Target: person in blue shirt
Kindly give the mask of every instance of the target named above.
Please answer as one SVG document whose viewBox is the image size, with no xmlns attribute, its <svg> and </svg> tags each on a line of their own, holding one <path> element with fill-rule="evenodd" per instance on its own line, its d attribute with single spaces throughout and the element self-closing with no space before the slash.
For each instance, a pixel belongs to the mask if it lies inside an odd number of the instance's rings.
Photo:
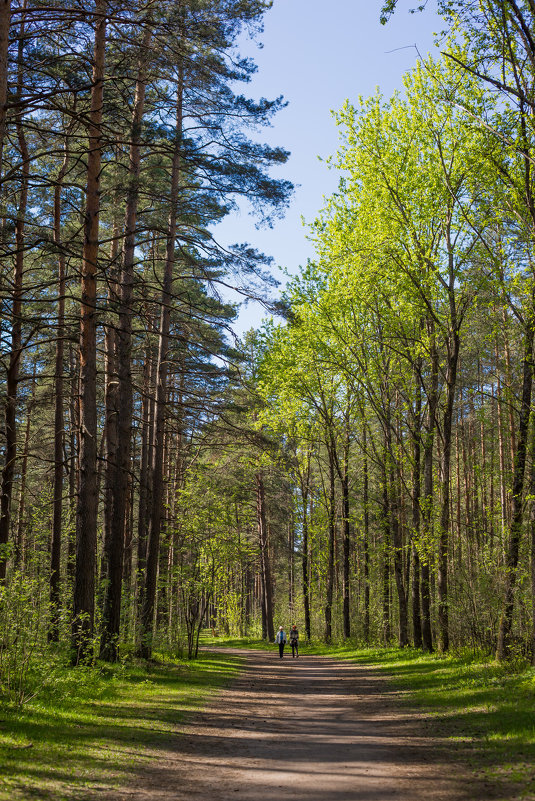
<svg viewBox="0 0 535 801">
<path fill-rule="evenodd" d="M 281 659 L 283 658 L 284 648 L 287 640 L 286 635 L 284 631 L 282 626 L 280 626 L 276 636 L 276 642 L 279 646 L 279 655 Z"/>
</svg>

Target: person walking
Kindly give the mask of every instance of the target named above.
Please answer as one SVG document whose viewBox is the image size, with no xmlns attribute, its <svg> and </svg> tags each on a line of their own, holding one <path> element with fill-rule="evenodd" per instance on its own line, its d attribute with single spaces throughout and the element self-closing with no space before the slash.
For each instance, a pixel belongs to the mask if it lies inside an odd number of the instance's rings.
<svg viewBox="0 0 535 801">
<path fill-rule="evenodd" d="M 299 656 L 298 648 L 299 634 L 298 630 L 295 624 L 291 628 L 289 635 L 289 642 L 292 649 L 292 657 L 294 658 Z"/>
<path fill-rule="evenodd" d="M 276 636 L 276 642 L 279 646 L 279 655 L 281 659 L 283 658 L 284 648 L 287 641 L 285 633 L 282 626 L 280 626 Z"/>
</svg>

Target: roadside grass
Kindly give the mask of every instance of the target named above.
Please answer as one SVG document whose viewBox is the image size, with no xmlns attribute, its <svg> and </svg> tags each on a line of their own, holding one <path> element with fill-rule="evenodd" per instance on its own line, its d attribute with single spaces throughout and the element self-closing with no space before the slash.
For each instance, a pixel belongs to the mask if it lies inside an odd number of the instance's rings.
<svg viewBox="0 0 535 801">
<path fill-rule="evenodd" d="M 451 653 L 447 655 L 427 654 L 413 648 L 360 648 L 351 643 L 327 645 L 319 642 L 301 643 L 301 654 L 321 655 L 354 661 L 384 675 L 399 702 L 419 714 L 428 728 L 443 744 L 448 757 L 464 761 L 487 782 L 498 785 L 506 783 L 511 794 L 506 798 L 535 799 L 535 669 L 521 662 L 497 663 L 489 656 L 466 650 Z M 275 645 L 259 641 L 220 638 L 211 642 L 236 647 L 273 650 Z"/>
<path fill-rule="evenodd" d="M 203 706 L 213 692 L 230 681 L 240 669 L 241 658 L 223 652 L 202 654 L 193 662 L 170 660 L 112 666 L 103 664 L 96 668 L 63 668 L 54 672 L 54 678 L 36 697 L 21 708 L 0 704 L 0 801 L 17 801 L 21 799 L 38 799 L 42 801 L 72 801 L 105 796 L 102 791 L 111 787 L 128 785 L 138 768 L 155 760 L 184 722 L 187 713 Z"/>
</svg>

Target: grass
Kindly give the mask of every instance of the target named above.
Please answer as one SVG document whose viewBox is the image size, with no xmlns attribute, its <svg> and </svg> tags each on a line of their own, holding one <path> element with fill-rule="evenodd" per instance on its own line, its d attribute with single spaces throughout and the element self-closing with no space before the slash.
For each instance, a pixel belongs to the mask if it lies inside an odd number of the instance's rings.
<svg viewBox="0 0 535 801">
<path fill-rule="evenodd" d="M 183 724 L 188 713 L 202 706 L 215 690 L 228 682 L 238 672 L 242 660 L 222 649 L 212 653 L 202 652 L 197 662 L 159 662 L 58 670 L 45 688 L 21 709 L 0 705 L 0 801 L 35 799 L 42 801 L 87 801 L 110 787 L 128 785 L 136 769 L 157 760 Z M 423 725 L 445 742 L 449 758 L 467 762 L 490 783 L 507 783 L 507 798 L 535 799 L 535 670 L 499 664 L 469 652 L 447 655 L 425 655 L 413 649 L 360 649 L 353 644 L 330 645 L 314 642 L 301 644 L 301 652 L 352 660 L 385 677 L 401 704 L 422 715 Z M 203 643 L 275 651 L 276 645 L 252 639 L 205 638 Z"/>
<path fill-rule="evenodd" d="M 521 664 L 497 663 L 490 657 L 466 651 L 447 655 L 423 654 L 415 649 L 384 648 L 362 649 L 353 644 L 333 645 L 312 642 L 301 644 L 301 653 L 330 656 L 354 661 L 384 675 L 402 705 L 418 712 L 431 732 L 445 742 L 448 757 L 466 762 L 486 781 L 493 784 L 504 783 L 509 787 L 507 798 L 535 799 L 535 669 Z M 221 639 L 219 644 L 250 648 L 275 649 L 274 645 L 259 641 Z"/>
<path fill-rule="evenodd" d="M 202 706 L 215 690 L 228 682 L 240 668 L 241 659 L 221 652 L 215 654 L 202 653 L 195 662 L 172 661 L 93 668 L 65 668 L 56 673 L 53 681 L 21 709 L 0 705 L 0 801 L 17 801 L 21 799 L 38 799 L 42 801 L 64 801 L 85 800 L 110 787 L 127 785 L 136 768 L 157 759 L 184 722 L 187 713 Z"/>
</svg>

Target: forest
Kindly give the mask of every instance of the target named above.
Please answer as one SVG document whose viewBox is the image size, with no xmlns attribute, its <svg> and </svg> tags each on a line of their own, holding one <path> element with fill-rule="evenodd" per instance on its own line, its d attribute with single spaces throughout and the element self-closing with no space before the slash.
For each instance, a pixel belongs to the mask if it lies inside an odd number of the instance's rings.
<svg viewBox="0 0 535 801">
<path fill-rule="evenodd" d="M 296 622 L 305 640 L 413 647 L 428 652 L 463 648 L 535 664 L 535 409 L 534 404 L 535 266 L 535 7 L 531 1 L 438 2 L 444 25 L 438 57 L 421 57 L 397 94 L 349 100 L 336 114 L 341 146 L 330 162 L 340 184 L 308 228 L 317 254 L 278 292 L 269 257 L 247 242 L 225 248 L 214 233 L 216 224 L 246 202 L 259 224 L 270 225 L 292 201 L 292 183 L 269 172 L 289 159 L 286 149 L 261 144 L 262 130 L 285 104 L 284 98 L 253 99 L 242 93 L 256 67 L 239 54 L 243 36 L 259 37 L 270 0 L 143 0 L 139 2 L 0 0 L 0 406 L 0 694 L 20 699 L 32 670 L 58 659 L 74 667 L 168 653 L 196 657 L 201 632 L 274 641 L 275 627 Z M 239 306 L 230 293 L 262 303 L 272 316 L 240 339 L 232 333 Z M 400 11 L 392 0 L 382 8 L 383 24 Z"/>
</svg>

